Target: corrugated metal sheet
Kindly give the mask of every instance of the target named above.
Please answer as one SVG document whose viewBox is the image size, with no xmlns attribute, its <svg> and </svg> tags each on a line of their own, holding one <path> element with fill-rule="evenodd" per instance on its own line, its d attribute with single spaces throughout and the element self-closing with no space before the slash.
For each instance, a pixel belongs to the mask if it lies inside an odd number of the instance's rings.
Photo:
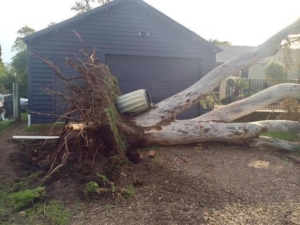
<svg viewBox="0 0 300 225">
<path fill-rule="evenodd" d="M 138 89 L 146 89 L 151 97 L 153 103 L 157 103 L 179 92 L 188 87 L 201 78 L 201 61 L 198 59 L 174 58 L 170 57 L 144 57 L 120 55 L 106 55 L 105 62 L 109 67 L 111 71 L 117 78 L 119 82 L 120 88 L 123 94 L 129 93 Z M 198 105 L 193 107 L 180 115 L 178 118 L 183 119 L 193 118 L 200 115 L 200 106 Z"/>
</svg>

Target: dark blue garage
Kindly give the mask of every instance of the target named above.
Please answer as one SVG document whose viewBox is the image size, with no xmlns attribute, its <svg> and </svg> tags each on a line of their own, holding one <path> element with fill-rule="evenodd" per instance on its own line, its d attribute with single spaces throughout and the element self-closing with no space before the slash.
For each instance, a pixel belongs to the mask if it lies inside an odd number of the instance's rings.
<svg viewBox="0 0 300 225">
<path fill-rule="evenodd" d="M 50 60 L 65 74 L 71 78 L 76 74 L 65 63 L 66 57 L 74 58 L 74 53 L 79 54 L 78 50 L 82 49 L 82 44 L 73 32 L 75 30 L 84 41 L 88 48 L 97 47 L 97 58 L 108 65 L 112 73 L 118 78 L 121 90 L 123 94 L 139 89 L 147 89 L 151 96 L 154 104 L 188 87 L 216 66 L 216 53 L 222 50 L 176 22 L 141 0 L 115 0 L 109 3 L 28 36 L 24 39 L 28 47 L 28 84 L 29 107 L 30 111 L 44 113 L 60 113 L 63 106 L 44 90 L 48 89 L 61 91 L 62 87 L 52 71 L 37 58 L 29 54 L 33 50 L 41 54 Z M 55 121 L 52 117 L 32 114 L 32 123 L 45 123 Z M 200 115 L 200 107 L 196 106 L 182 114 L 179 118 L 190 118 Z"/>
</svg>

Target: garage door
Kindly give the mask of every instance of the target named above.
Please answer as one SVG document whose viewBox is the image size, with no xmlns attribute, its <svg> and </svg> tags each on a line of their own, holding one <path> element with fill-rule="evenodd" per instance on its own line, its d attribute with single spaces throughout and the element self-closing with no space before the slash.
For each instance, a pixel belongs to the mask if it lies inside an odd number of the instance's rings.
<svg viewBox="0 0 300 225">
<path fill-rule="evenodd" d="M 147 89 L 152 99 L 152 102 L 157 103 L 179 92 L 188 87 L 201 78 L 201 63 L 200 59 L 175 58 L 169 57 L 156 57 L 117 55 L 106 55 L 105 60 L 106 63 L 109 67 L 113 75 L 117 77 L 119 82 L 120 88 L 123 94 L 134 91 L 138 89 Z M 178 116 L 178 119 L 184 119 L 193 118 L 200 115 L 200 106 L 197 105 Z"/>
</svg>

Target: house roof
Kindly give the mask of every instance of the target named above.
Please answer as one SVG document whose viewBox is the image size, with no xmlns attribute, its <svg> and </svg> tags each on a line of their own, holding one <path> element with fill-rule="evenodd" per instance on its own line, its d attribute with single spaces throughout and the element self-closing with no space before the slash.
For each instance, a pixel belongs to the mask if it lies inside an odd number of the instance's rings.
<svg viewBox="0 0 300 225">
<path fill-rule="evenodd" d="M 228 61 L 236 57 L 249 52 L 255 48 L 256 47 L 250 46 L 243 46 L 225 45 L 216 45 L 224 51 L 218 53 L 216 57 L 216 62 L 223 63 Z M 277 54 L 263 59 L 257 62 L 258 63 L 269 63 L 270 61 L 279 60 L 280 55 L 279 55 L 280 53 Z"/>
<path fill-rule="evenodd" d="M 191 40 L 196 40 L 206 45 L 211 48 L 215 52 L 219 52 L 223 50 L 219 48 L 219 47 L 212 43 L 204 39 L 197 34 L 180 24 L 164 14 L 153 7 L 146 3 L 142 0 L 114 0 L 110 2 L 101 6 L 95 8 L 89 11 L 73 17 L 62 22 L 56 24 L 52 26 L 36 32 L 30 35 L 23 38 L 23 39 L 26 43 L 31 41 L 38 37 L 42 36 L 51 32 L 59 30 L 61 28 L 78 21 L 83 20 L 88 17 L 97 13 L 100 13 L 107 10 L 112 7 L 113 7 L 118 4 L 125 1 L 133 1 L 137 3 L 143 7 L 151 11 L 154 15 L 158 16 L 168 22 L 171 26 L 179 28 L 182 31 L 191 36 Z"/>
</svg>

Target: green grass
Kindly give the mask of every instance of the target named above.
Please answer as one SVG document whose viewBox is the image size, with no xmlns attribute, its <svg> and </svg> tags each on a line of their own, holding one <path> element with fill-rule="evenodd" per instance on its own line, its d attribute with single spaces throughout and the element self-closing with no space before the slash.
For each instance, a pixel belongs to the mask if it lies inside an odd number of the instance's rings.
<svg viewBox="0 0 300 225">
<path fill-rule="evenodd" d="M 13 120 L 10 120 L 6 121 L 0 121 L 0 135 L 8 128 L 16 121 Z"/>
<path fill-rule="evenodd" d="M 33 204 L 34 202 L 35 201 L 39 199 L 43 196 L 45 192 L 45 188 L 43 187 L 38 187 L 34 189 L 27 189 L 13 193 L 8 195 L 8 199 L 10 203 L 10 205 L 16 209 L 17 210 L 27 207 Z"/>
<path fill-rule="evenodd" d="M 5 187 L 1 182 L 0 185 L 0 221 L 6 214 L 7 210 L 5 198 L 7 193 L 5 189 Z"/>
<path fill-rule="evenodd" d="M 0 136 L 1 134 L 2 133 L 7 129 L 13 124 L 15 123 L 14 119 L 11 119 L 7 121 L 2 121 L 1 119 L 0 124 Z M 27 115 L 29 114 L 25 113 L 21 113 L 21 121 L 27 121 Z"/>
<path fill-rule="evenodd" d="M 64 123 L 60 123 L 56 124 L 36 124 L 29 126 L 31 127 L 26 127 L 25 130 L 29 132 L 36 133 L 45 132 L 43 131 L 48 130 L 50 132 L 51 128 L 52 129 L 55 131 L 60 130 L 58 131 L 62 130 L 62 129 L 64 125 Z"/>
<path fill-rule="evenodd" d="M 28 218 L 31 223 L 29 224 L 34 224 L 35 221 L 39 220 L 43 220 L 43 224 L 45 220 L 49 220 L 49 224 L 58 225 L 66 225 L 71 224 L 71 218 L 72 214 L 70 210 L 67 210 L 65 206 L 62 202 L 55 200 L 51 200 L 51 201 L 43 203 L 38 203 L 36 204 L 31 208 L 26 211 L 27 215 Z"/>
<path fill-rule="evenodd" d="M 300 141 L 300 137 L 297 136 L 296 133 L 292 133 L 276 132 L 267 132 L 262 135 L 265 136 L 266 136 L 279 139 L 291 142 L 298 142 Z"/>
</svg>

